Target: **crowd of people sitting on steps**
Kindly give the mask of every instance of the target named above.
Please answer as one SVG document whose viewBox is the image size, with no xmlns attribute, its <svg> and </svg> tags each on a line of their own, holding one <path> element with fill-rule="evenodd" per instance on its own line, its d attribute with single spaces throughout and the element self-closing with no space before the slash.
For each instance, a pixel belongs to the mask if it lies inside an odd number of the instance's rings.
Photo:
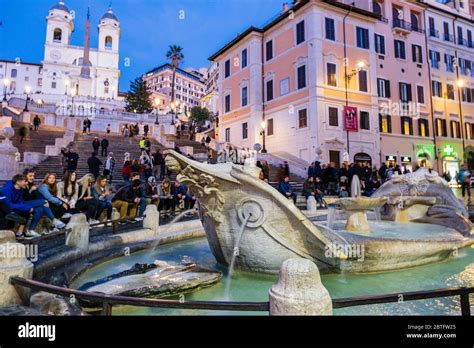
<svg viewBox="0 0 474 348">
<path fill-rule="evenodd" d="M 130 153 L 125 153 L 122 168 L 122 179 L 117 182 L 118 191 L 114 192 L 111 186 L 116 162 L 113 152 L 108 152 L 109 143 L 106 137 L 101 140 L 96 136 L 92 141 L 92 152 L 87 161 L 89 172 L 79 179 L 77 172 L 79 156 L 72 145 L 61 150 L 63 170 L 62 180 L 58 180 L 55 173 L 47 173 L 38 184 L 35 171 L 30 169 L 25 170 L 23 174 L 16 175 L 0 189 L 0 228 L 12 228 L 16 222 L 19 226 L 17 232 L 17 238 L 31 239 L 40 236 L 38 226 L 43 217 L 48 222 L 42 231 L 47 234 L 63 229 L 73 214 L 84 213 L 90 225 L 98 224 L 100 217 L 108 223 L 112 218 L 112 212 L 115 207 L 119 215 L 119 224 L 141 221 L 147 205 L 152 204 L 167 217 L 175 215 L 178 207 L 181 211 L 192 210 L 195 206 L 196 199 L 189 191 L 185 184 L 176 180 L 172 182 L 168 176 L 164 156 L 159 149 L 152 153 L 151 144 L 144 129 L 138 143 L 140 154 L 139 159 L 132 159 Z M 102 157 L 107 156 L 104 162 L 98 158 L 99 152 Z"/>
</svg>

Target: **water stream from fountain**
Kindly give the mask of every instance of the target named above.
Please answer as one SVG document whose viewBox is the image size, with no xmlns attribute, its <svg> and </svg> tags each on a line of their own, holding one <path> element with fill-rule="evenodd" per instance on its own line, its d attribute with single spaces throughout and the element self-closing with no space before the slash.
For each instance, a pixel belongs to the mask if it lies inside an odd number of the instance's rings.
<svg viewBox="0 0 474 348">
<path fill-rule="evenodd" d="M 328 207 L 327 223 L 327 227 L 332 230 L 334 225 L 334 222 L 336 214 L 336 205 L 334 204 L 329 204 Z"/>
<path fill-rule="evenodd" d="M 358 175 L 353 175 L 353 177 L 351 183 L 351 196 L 352 198 L 356 198 L 361 196 L 361 190 L 360 181 Z"/>
<path fill-rule="evenodd" d="M 248 222 L 252 215 L 250 212 L 245 218 L 242 225 L 238 235 L 237 234 L 237 239 L 235 243 L 231 261 L 228 272 L 227 281 L 225 291 L 225 298 L 230 301 L 230 291 L 234 269 L 235 263 L 237 256 L 239 256 L 239 249 L 242 236 L 246 226 Z"/>
</svg>

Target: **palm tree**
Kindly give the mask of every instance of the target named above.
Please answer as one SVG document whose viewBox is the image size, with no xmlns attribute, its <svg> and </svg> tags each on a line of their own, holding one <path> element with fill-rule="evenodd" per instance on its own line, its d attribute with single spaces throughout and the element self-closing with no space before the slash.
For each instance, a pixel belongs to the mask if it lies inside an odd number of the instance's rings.
<svg viewBox="0 0 474 348">
<path fill-rule="evenodd" d="M 172 105 L 174 105 L 175 93 L 175 80 L 176 70 L 179 66 L 179 65 L 184 58 L 184 56 L 182 52 L 183 48 L 179 46 L 175 45 L 170 45 L 169 48 L 168 52 L 166 54 L 166 58 L 170 60 L 172 68 L 173 73 L 172 76 L 172 90 L 171 101 Z M 174 119 L 172 119 L 172 123 L 174 123 Z M 173 107 L 176 108 L 176 106 Z"/>
</svg>

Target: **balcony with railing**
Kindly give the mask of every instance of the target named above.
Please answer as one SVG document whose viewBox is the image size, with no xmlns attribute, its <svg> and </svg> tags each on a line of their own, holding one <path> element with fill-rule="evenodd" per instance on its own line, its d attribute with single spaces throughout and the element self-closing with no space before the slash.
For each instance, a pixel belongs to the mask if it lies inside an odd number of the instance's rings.
<svg viewBox="0 0 474 348">
<path fill-rule="evenodd" d="M 453 43 L 454 41 L 454 35 L 448 33 L 444 33 L 443 35 L 443 39 L 444 41 Z"/>
<path fill-rule="evenodd" d="M 394 19 L 392 25 L 393 23 L 392 27 L 395 31 L 396 30 L 406 33 L 409 33 L 413 31 L 417 32 L 424 33 L 424 31 L 418 24 L 414 24 L 401 19 Z"/>
</svg>

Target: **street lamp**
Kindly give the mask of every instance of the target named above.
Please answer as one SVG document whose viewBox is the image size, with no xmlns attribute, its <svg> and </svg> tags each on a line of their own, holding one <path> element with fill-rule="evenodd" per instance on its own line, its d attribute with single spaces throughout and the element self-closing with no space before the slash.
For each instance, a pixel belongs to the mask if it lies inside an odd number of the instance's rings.
<svg viewBox="0 0 474 348">
<path fill-rule="evenodd" d="M 74 117 L 74 98 L 76 94 L 76 88 L 71 88 L 71 94 L 72 98 L 71 109 L 70 117 Z"/>
<path fill-rule="evenodd" d="M 160 105 L 160 100 L 159 98 L 155 98 L 154 103 L 155 101 L 156 111 L 156 117 L 155 124 L 157 124 L 158 126 L 159 122 L 158 116 L 158 112 Z"/>
<path fill-rule="evenodd" d="M 26 112 L 30 111 L 28 109 L 28 107 L 29 95 L 31 91 L 31 87 L 30 86 L 26 86 L 25 89 L 26 98 L 25 107 L 23 111 Z"/>
<path fill-rule="evenodd" d="M 7 78 L 5 78 L 3 79 L 4 89 L 4 94 L 3 101 L 7 102 L 7 96 L 6 98 L 7 92 L 7 87 L 9 86 L 10 82 L 11 81 Z"/>
<path fill-rule="evenodd" d="M 266 121 L 262 121 L 261 124 L 261 130 L 260 135 L 262 135 L 262 148 L 261 152 L 263 153 L 267 153 L 267 151 L 265 145 L 265 139 L 266 133 L 265 135 L 266 127 Z"/>
</svg>

